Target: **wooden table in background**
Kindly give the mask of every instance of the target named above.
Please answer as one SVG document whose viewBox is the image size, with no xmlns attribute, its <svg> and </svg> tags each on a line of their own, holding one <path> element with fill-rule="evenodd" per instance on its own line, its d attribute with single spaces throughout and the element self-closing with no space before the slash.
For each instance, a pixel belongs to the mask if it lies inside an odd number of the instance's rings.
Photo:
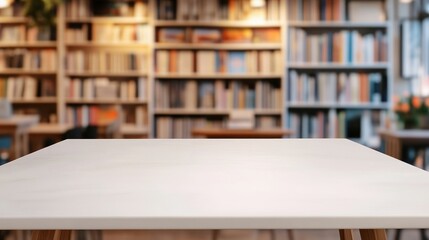
<svg viewBox="0 0 429 240">
<path fill-rule="evenodd" d="M 73 126 L 69 124 L 53 124 L 41 123 L 30 128 L 28 132 L 29 136 L 30 145 L 29 147 L 31 151 L 39 150 L 40 149 L 44 147 L 44 141 L 48 138 L 52 140 L 54 142 L 58 142 L 62 140 L 64 135 L 68 130 L 72 129 Z"/>
<path fill-rule="evenodd" d="M 6 164 L 0 167 L 0 229 L 33 229 L 33 240 L 70 240 L 71 230 L 101 229 L 160 229 L 164 230 L 223 229 L 340 229 L 341 240 L 353 240 L 351 229 L 360 229 L 361 240 L 386 240 L 385 228 L 429 228 L 429 195 L 427 191 L 429 184 L 429 173 L 405 164 L 399 164 L 395 159 L 348 140 L 342 139 L 242 139 L 238 141 L 230 139 L 159 139 L 137 140 L 111 139 L 107 140 L 66 140 L 17 160 L 17 164 Z"/>
<path fill-rule="evenodd" d="M 5 119 L 0 119 L 0 135 L 2 135 L 10 137 L 12 141 L 11 158 L 13 160 L 20 157 L 25 155 L 29 152 L 28 148 L 29 144 L 28 137 L 28 130 L 39 122 L 39 115 L 13 115 L 12 117 Z"/>
<path fill-rule="evenodd" d="M 383 141 L 384 147 L 384 152 L 388 155 L 400 160 L 407 162 L 406 156 L 404 154 L 404 150 L 408 147 L 425 148 L 429 147 L 429 130 L 382 130 L 378 132 L 380 136 Z M 420 229 L 420 234 L 421 240 L 425 240 L 429 238 L 427 238 L 426 233 L 424 229 Z M 399 228 L 395 235 L 395 240 L 401 240 L 401 231 Z M 424 155 L 422 164 L 421 162 L 421 167 L 425 168 L 426 164 L 425 162 L 426 160 Z"/>
<path fill-rule="evenodd" d="M 389 155 L 398 159 L 403 160 L 403 150 L 405 146 L 422 147 L 429 147 L 429 130 L 380 130 L 379 134 L 381 138 L 384 142 L 385 153 Z"/>
<path fill-rule="evenodd" d="M 292 133 L 290 130 L 280 129 L 237 129 L 215 128 L 204 128 L 200 129 L 192 129 L 192 137 L 215 138 L 282 138 L 288 136 Z"/>
</svg>

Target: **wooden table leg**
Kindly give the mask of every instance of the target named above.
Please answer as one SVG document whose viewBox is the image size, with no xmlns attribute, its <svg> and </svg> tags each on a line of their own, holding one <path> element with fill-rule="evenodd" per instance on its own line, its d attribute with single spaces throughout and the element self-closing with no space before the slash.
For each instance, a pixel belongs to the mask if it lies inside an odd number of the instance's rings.
<svg viewBox="0 0 429 240">
<path fill-rule="evenodd" d="M 387 238 L 386 233 L 384 229 L 360 229 L 360 233 L 361 237 L 362 240 L 387 240 Z"/>
<path fill-rule="evenodd" d="M 36 230 L 32 232 L 32 240 L 54 240 L 55 232 L 55 230 Z"/>
<path fill-rule="evenodd" d="M 353 240 L 353 236 L 352 231 L 351 229 L 341 229 L 339 230 L 340 238 L 342 240 Z"/>
<path fill-rule="evenodd" d="M 71 230 L 35 230 L 33 231 L 32 232 L 32 240 L 71 240 Z"/>
</svg>

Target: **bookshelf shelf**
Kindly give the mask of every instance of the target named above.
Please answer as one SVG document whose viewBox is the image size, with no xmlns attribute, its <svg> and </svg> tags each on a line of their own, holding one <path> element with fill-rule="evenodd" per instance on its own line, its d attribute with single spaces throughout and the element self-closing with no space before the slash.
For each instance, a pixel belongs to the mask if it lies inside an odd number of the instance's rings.
<svg viewBox="0 0 429 240">
<path fill-rule="evenodd" d="M 17 24 L 26 23 L 28 22 L 27 18 L 23 17 L 0 17 L 0 23 L 3 24 Z"/>
<path fill-rule="evenodd" d="M 45 42 L 0 42 L 0 48 L 55 48 L 57 47 L 57 43 L 53 41 L 47 41 Z"/>
<path fill-rule="evenodd" d="M 40 76 L 54 76 L 58 73 L 55 71 L 48 71 L 34 70 L 16 69 L 0 69 L 0 75 L 21 75 Z"/>
<path fill-rule="evenodd" d="M 115 42 L 107 43 L 109 42 L 104 43 L 100 42 L 82 42 L 80 43 L 66 43 L 66 46 L 70 48 L 92 48 L 90 49 L 99 48 L 128 48 L 132 49 L 137 48 L 148 48 L 148 44 L 144 43 L 128 42 Z"/>
<path fill-rule="evenodd" d="M 388 63 L 380 63 L 364 64 L 356 63 L 352 64 L 330 63 L 290 63 L 287 67 L 291 69 L 304 70 L 364 70 L 366 69 L 371 70 L 386 69 L 389 67 Z"/>
<path fill-rule="evenodd" d="M 255 109 L 253 110 L 255 114 L 256 115 L 281 115 L 282 113 L 282 109 Z"/>
<path fill-rule="evenodd" d="M 281 43 L 235 43 L 229 44 L 225 43 L 209 44 L 203 44 L 183 43 L 179 44 L 173 43 L 157 43 L 155 47 L 157 49 L 188 49 L 197 50 L 201 49 L 218 50 L 264 50 L 281 49 Z"/>
<path fill-rule="evenodd" d="M 65 102 L 68 104 L 75 104 L 80 105 L 84 104 L 95 105 L 111 104 L 130 105 L 143 105 L 147 104 L 147 101 L 133 100 L 127 100 L 107 99 L 103 99 L 89 100 L 91 99 L 85 100 L 86 99 L 78 100 L 69 99 Z"/>
<path fill-rule="evenodd" d="M 57 99 L 55 97 L 49 98 L 51 97 L 40 97 L 42 98 L 26 99 L 14 99 L 10 101 L 14 104 L 56 104 Z"/>
<path fill-rule="evenodd" d="M 66 19 L 67 24 L 68 23 L 112 23 L 131 24 L 146 24 L 150 21 L 149 20 L 145 18 L 131 17 L 85 17 L 87 18 L 72 19 L 70 18 Z"/>
<path fill-rule="evenodd" d="M 247 80 L 254 79 L 278 79 L 282 78 L 282 74 L 229 74 L 225 74 L 219 73 L 217 74 L 209 75 L 193 74 L 156 74 L 155 77 L 159 79 L 245 79 L 249 79 Z"/>
<path fill-rule="evenodd" d="M 148 73 L 142 72 L 111 72 L 113 73 L 105 72 L 81 72 L 83 73 L 77 72 L 67 72 L 66 75 L 72 77 L 147 77 L 148 75 Z"/>
<path fill-rule="evenodd" d="M 296 103 L 292 102 L 287 104 L 288 108 L 301 109 L 388 109 L 389 105 L 386 103 L 381 103 L 377 104 L 371 103 Z"/>
<path fill-rule="evenodd" d="M 201 116 L 208 115 L 229 115 L 229 112 L 231 111 L 226 110 L 206 109 L 156 109 L 155 112 L 155 114 L 160 115 L 203 115 Z"/>
<path fill-rule="evenodd" d="M 367 22 L 360 22 L 338 21 L 289 21 L 288 24 L 290 27 L 309 28 L 334 28 L 351 29 L 355 28 L 376 29 L 381 29 L 386 28 L 388 27 L 388 23 L 384 22 L 373 22 L 375 23 Z"/>
<path fill-rule="evenodd" d="M 226 21 L 221 20 L 209 21 L 180 21 L 158 20 L 153 24 L 157 27 L 190 27 L 188 26 L 197 27 L 223 27 L 228 28 L 232 27 L 239 28 L 266 28 L 281 27 L 282 23 L 279 21 Z"/>
</svg>

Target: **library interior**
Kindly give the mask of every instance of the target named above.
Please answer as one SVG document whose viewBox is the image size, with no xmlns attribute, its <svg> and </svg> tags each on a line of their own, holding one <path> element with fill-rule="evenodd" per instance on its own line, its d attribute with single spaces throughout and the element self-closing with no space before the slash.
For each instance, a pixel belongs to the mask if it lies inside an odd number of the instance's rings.
<svg viewBox="0 0 429 240">
<path fill-rule="evenodd" d="M 0 165 L 13 166 L 14 160 L 69 139 L 173 139 L 204 138 L 208 139 L 277 138 L 286 140 L 300 138 L 345 138 L 424 170 L 429 170 L 429 0 L 119 0 L 0 0 Z M 122 230 L 81 230 L 70 233 L 75 240 L 152 239 L 196 239 L 230 240 L 241 239 L 271 239 L 320 240 L 339 239 L 338 232 L 329 230 L 226 230 L 152 231 Z M 425 229 L 407 230 L 388 229 L 388 239 L 403 240 L 427 239 Z M 30 230 L 0 230 L 0 240 L 31 239 Z M 3 180 L 0 166 L 0 187 Z"/>
</svg>

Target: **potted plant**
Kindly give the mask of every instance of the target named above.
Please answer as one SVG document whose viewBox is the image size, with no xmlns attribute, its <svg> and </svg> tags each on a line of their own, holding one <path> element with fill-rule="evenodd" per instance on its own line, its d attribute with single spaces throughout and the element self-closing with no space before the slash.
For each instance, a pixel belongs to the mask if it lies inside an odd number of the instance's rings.
<svg viewBox="0 0 429 240">
<path fill-rule="evenodd" d="M 31 19 L 33 24 L 37 26 L 44 27 L 49 27 L 55 25 L 56 14 L 56 10 L 58 6 L 64 1 L 62 0 L 20 0 L 24 6 L 24 14 Z"/>
<path fill-rule="evenodd" d="M 399 122 L 403 127 L 405 129 L 429 129 L 429 98 L 425 98 L 416 96 L 408 96 L 410 97 L 405 97 L 400 100 L 396 102 L 394 110 L 398 117 Z"/>
</svg>

